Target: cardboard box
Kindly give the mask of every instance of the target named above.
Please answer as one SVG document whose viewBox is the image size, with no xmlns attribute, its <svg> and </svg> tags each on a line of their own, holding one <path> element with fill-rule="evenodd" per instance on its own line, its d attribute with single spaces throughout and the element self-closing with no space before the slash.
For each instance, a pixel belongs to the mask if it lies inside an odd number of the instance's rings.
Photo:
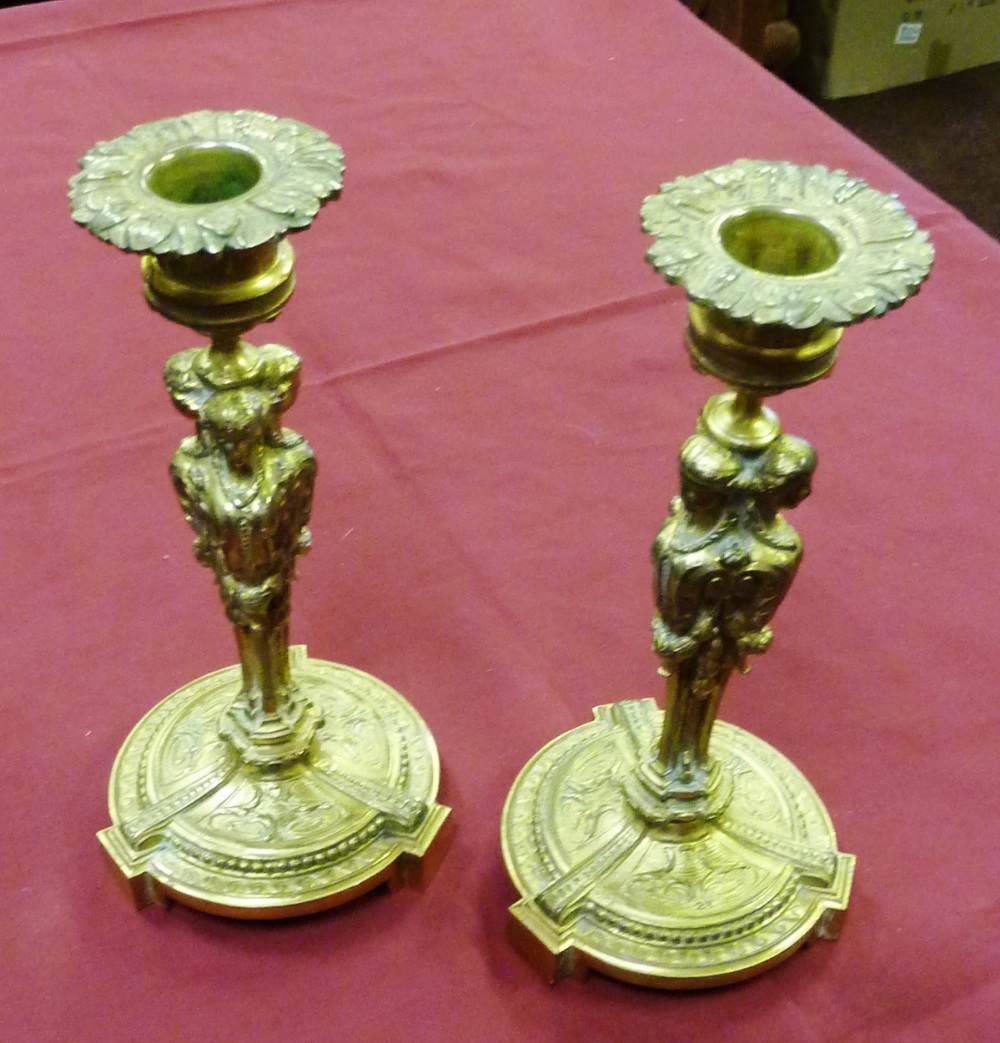
<svg viewBox="0 0 1000 1043">
<path fill-rule="evenodd" d="M 803 39 L 802 53 L 792 80 L 807 91 L 827 99 L 862 94 L 910 83 L 1000 60 L 1000 0 L 791 0 L 791 18 L 799 25 Z"/>
</svg>

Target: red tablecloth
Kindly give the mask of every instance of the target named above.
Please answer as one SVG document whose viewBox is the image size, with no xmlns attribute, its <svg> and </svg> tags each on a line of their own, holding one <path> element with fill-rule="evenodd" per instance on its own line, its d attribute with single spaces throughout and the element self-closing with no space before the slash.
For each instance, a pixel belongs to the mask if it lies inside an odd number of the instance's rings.
<svg viewBox="0 0 1000 1043">
<path fill-rule="evenodd" d="M 1000 1006 L 997 790 L 997 451 L 1000 246 L 709 31 L 673 0 L 368 0 L 259 2 L 64 0 L 0 13 L 0 324 L 3 340 L 0 500 L 2 637 L 0 1035 L 13 1040 L 908 1040 L 992 1039 Z M 903 198 L 939 251 L 932 281 L 900 312 L 847 333 L 834 379 L 776 400 L 787 430 L 811 439 L 821 459 L 813 497 L 793 514 L 807 546 L 803 569 L 777 620 L 774 649 L 732 687 L 722 711 L 790 756 L 818 788 L 858 869 L 845 931 L 746 985 L 687 997 L 646 991 L 601 978 L 548 987 L 508 945 L 504 927 L 513 893 L 500 858 L 498 827 L 504 796 L 523 763 L 548 739 L 590 719 L 592 705 L 661 691 L 649 645 L 649 545 L 676 488 L 676 452 L 714 384 L 690 371 L 682 345 L 685 301 L 646 265 L 637 209 L 660 182 L 746 156 L 840 166 Z M 167 356 L 197 340 L 145 308 L 137 263 L 76 229 L 67 213 L 66 182 L 84 151 L 138 123 L 202 108 L 243 107 L 295 117 L 329 131 L 348 154 L 345 195 L 296 241 L 300 287 L 283 317 L 256 338 L 288 343 L 305 358 L 304 390 L 285 422 L 311 439 L 322 465 L 309 555 L 294 594 L 293 639 L 314 654 L 375 672 L 410 698 L 436 734 L 457 834 L 428 889 L 375 895 L 326 915 L 267 926 L 214 919 L 180 907 L 136 912 L 122 895 L 93 834 L 108 823 L 104 791 L 114 753 L 142 713 L 184 682 L 234 660 L 233 644 L 208 572 L 197 565 L 164 468 L 188 424 L 172 410 L 158 375 Z"/>
</svg>

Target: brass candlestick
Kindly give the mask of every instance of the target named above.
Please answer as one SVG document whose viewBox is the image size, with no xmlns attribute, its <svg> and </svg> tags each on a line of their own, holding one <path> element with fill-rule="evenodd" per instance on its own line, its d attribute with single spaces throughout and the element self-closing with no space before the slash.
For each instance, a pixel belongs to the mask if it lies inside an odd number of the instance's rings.
<svg viewBox="0 0 1000 1043">
<path fill-rule="evenodd" d="M 666 988 L 690 988 L 728 983 L 759 973 L 787 957 L 810 937 L 835 937 L 849 897 L 855 857 L 838 852 L 832 823 L 815 791 L 793 764 L 761 739 L 715 719 L 726 683 L 771 643 L 770 620 L 793 579 L 801 557 L 800 538 L 779 512 L 808 496 L 816 456 L 806 442 L 785 433 L 762 397 L 811 383 L 832 370 L 843 327 L 898 306 L 916 291 L 929 272 L 934 251 L 899 203 L 838 171 L 745 160 L 665 185 L 642 205 L 643 227 L 657 238 L 647 257 L 668 282 L 682 284 L 690 300 L 687 346 L 696 369 L 725 380 L 731 390 L 710 398 L 680 455 L 681 489 L 653 546 L 655 601 L 653 644 L 667 681 L 665 714 L 649 698 L 596 707 L 594 721 L 556 738 L 527 763 L 512 788 L 503 814 L 502 839 L 506 867 L 523 898 L 511 908 L 513 939 L 550 978 L 585 974 L 589 967 L 632 982 Z"/>
<path fill-rule="evenodd" d="M 323 203 L 341 192 L 344 153 L 326 135 L 301 123 L 256 112 L 200 112 L 144 125 L 90 150 L 69 185 L 74 220 L 122 250 L 141 253 L 146 299 L 157 312 L 210 338 L 210 346 L 183 351 L 168 360 L 164 377 L 175 407 L 195 421 L 196 434 L 183 440 L 169 467 L 185 515 L 195 532 L 194 554 L 212 570 L 236 639 L 240 663 L 189 683 L 151 710 L 129 735 L 114 764 L 108 793 L 112 825 L 98 836 L 141 906 L 164 895 L 208 912 L 242 918 L 275 918 L 308 913 L 347 901 L 379 884 L 415 880 L 449 809 L 435 803 L 440 769 L 432 736 L 413 708 L 386 684 L 356 669 L 307 657 L 305 647 L 288 647 L 290 588 L 296 559 L 310 548 L 309 517 L 317 464 L 306 440 L 280 423 L 298 391 L 300 359 L 279 345 L 252 346 L 241 338 L 253 327 L 276 317 L 294 290 L 293 251 L 285 235 L 309 226 Z"/>
</svg>

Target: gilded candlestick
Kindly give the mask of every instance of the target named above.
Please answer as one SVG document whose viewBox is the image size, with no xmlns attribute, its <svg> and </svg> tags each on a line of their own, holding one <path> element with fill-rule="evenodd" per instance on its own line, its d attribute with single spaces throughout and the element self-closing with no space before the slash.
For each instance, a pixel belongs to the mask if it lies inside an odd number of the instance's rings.
<svg viewBox="0 0 1000 1043">
<path fill-rule="evenodd" d="M 300 122 L 249 111 L 200 112 L 143 125 L 90 151 L 69 186 L 74 220 L 124 251 L 141 253 L 146 299 L 162 315 L 210 338 L 210 344 L 180 352 L 168 361 L 163 375 L 175 407 L 195 422 L 195 433 L 181 442 L 169 469 L 183 511 L 195 534 L 194 556 L 213 573 L 235 639 L 240 663 L 189 683 L 152 709 L 127 738 L 112 769 L 108 800 L 113 824 L 98 836 L 140 905 L 165 896 L 221 916 L 272 918 L 308 913 L 341 903 L 382 883 L 418 880 L 449 810 L 435 802 L 440 770 L 432 736 L 414 709 L 390 686 L 358 670 L 306 656 L 305 648 L 289 646 L 290 591 L 297 559 L 307 551 L 316 462 L 307 441 L 281 423 L 299 388 L 300 360 L 289 348 L 246 343 L 243 334 L 278 315 L 294 289 L 294 255 L 286 234 L 308 227 L 324 203 L 341 192 L 344 153 L 325 134 Z"/>
<path fill-rule="evenodd" d="M 727 383 L 730 389 L 709 399 L 680 455 L 680 491 L 653 546 L 654 588 L 653 644 L 667 687 L 665 712 L 650 699 L 598 706 L 594 721 L 556 738 L 528 762 L 511 789 L 502 819 L 504 861 L 522 897 L 511 909 L 513 941 L 552 979 L 597 970 L 636 983 L 671 989 L 718 985 L 750 977 L 785 959 L 811 937 L 835 938 L 850 893 L 855 857 L 839 852 L 831 820 L 813 788 L 791 762 L 758 737 L 716 719 L 726 683 L 772 643 L 771 620 L 797 572 L 802 554 L 800 537 L 781 514 L 808 496 L 817 458 L 808 443 L 784 432 L 763 397 L 809 384 L 831 372 L 844 327 L 898 306 L 917 290 L 930 270 L 934 251 L 899 203 L 840 171 L 745 160 L 666 184 L 642 205 L 643 228 L 656 237 L 647 258 L 669 282 L 683 285 L 690 302 L 686 343 L 694 367 Z"/>
</svg>

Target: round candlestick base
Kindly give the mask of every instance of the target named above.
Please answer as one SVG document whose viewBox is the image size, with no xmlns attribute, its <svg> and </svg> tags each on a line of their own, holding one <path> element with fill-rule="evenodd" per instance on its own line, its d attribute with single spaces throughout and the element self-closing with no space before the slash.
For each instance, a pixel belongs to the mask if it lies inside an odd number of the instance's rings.
<svg viewBox="0 0 1000 1043">
<path fill-rule="evenodd" d="M 699 822 L 655 822 L 638 810 L 627 789 L 663 728 L 663 713 L 651 698 L 596 707 L 594 721 L 557 737 L 528 762 L 511 789 L 502 818 L 504 862 L 523 899 L 511 907 L 513 942 L 549 980 L 584 976 L 592 969 L 632 983 L 669 989 L 703 988 L 747 979 L 781 962 L 812 937 L 835 938 L 849 897 L 855 858 L 838 852 L 832 823 L 813 787 L 792 763 L 765 742 L 732 724 L 715 723 L 710 754 L 732 781 L 732 793 L 715 815 Z"/>
<path fill-rule="evenodd" d="M 392 688 L 360 670 L 307 657 L 304 645 L 290 649 L 292 681 L 323 718 L 306 757 L 275 770 L 246 762 L 219 734 L 219 721 L 241 688 L 240 666 L 232 666 L 192 681 L 154 707 L 130 733 L 119 753 L 110 776 L 109 805 L 113 825 L 97 835 L 140 905 L 169 898 L 209 913 L 245 919 L 275 919 L 310 913 L 341 904 L 381 884 L 420 883 L 436 865 L 448 809 L 435 802 L 439 783 L 439 761 L 433 737 L 416 711 Z"/>
</svg>

